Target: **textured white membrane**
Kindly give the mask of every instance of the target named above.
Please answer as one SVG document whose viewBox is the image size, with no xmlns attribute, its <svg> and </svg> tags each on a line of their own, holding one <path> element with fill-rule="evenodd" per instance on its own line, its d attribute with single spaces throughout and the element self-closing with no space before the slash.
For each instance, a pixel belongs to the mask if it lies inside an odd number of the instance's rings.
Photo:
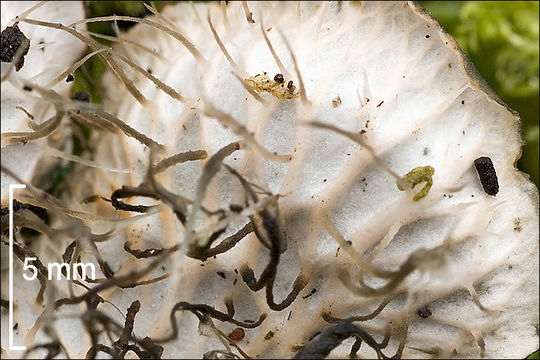
<svg viewBox="0 0 540 360">
<path fill-rule="evenodd" d="M 121 37 L 144 47 L 124 43 L 114 49 L 182 95 L 177 100 L 127 65 L 123 69 L 142 95 L 139 102 L 111 71 L 105 77 L 104 109 L 164 147 L 157 152 L 120 132 L 93 131 L 96 151 L 92 160 L 107 167 L 133 170 L 128 175 L 77 165 L 64 206 L 100 217 L 83 220 L 95 235 L 116 229 L 109 241 L 97 243 L 98 250 L 117 275 L 147 266 L 152 259 L 140 260 L 123 251 L 125 241 L 136 249 L 181 247 L 144 279 L 170 274 L 170 278 L 143 287 L 107 289 L 99 294 L 124 313 L 134 300 L 142 301 L 133 332 L 136 337 L 162 338 L 171 334 L 170 310 L 180 301 L 210 305 L 226 314 L 225 299 L 234 299 L 237 320 L 257 319 L 262 312 L 268 315 L 260 327 L 245 330 L 245 337 L 235 343 L 251 357 L 274 358 L 293 357 L 318 332 L 335 325 L 323 320 L 322 311 L 339 318 L 371 314 L 386 298 L 395 297 L 374 319 L 353 322 L 380 343 L 388 329 L 392 337 L 382 352 L 389 357 L 398 351 L 404 358 L 522 358 L 538 348 L 538 190 L 514 165 L 520 155 L 519 116 L 504 105 L 482 80 L 451 37 L 442 30 L 436 20 L 412 2 L 231 2 L 166 6 L 159 17 L 147 18 L 175 31 L 176 38 L 149 24 L 139 24 Z M 241 147 L 223 160 L 245 178 L 261 199 L 278 193 L 279 227 L 288 247 L 281 256 L 273 289 L 278 304 L 289 294 L 299 273 L 309 282 L 290 306 L 279 312 L 269 308 L 264 290 L 252 292 L 237 271 L 249 264 L 258 279 L 269 261 L 269 252 L 253 232 L 227 252 L 202 262 L 187 256 L 192 230 L 200 233 L 217 222 L 218 216 L 207 216 L 190 205 L 185 227 L 167 205 L 148 215 L 119 223 L 100 221 L 141 215 L 115 209 L 107 202 L 81 203 L 92 194 L 110 198 L 113 190 L 146 182 L 148 164 L 184 151 L 206 150 L 207 159 L 177 164 L 156 175 L 156 180 L 169 191 L 195 201 L 200 177 L 209 159 L 227 144 L 242 140 Z M 163 357 L 200 357 L 208 351 L 226 348 L 210 327 L 200 327 L 197 317 L 188 311 L 177 312 L 178 336 L 163 345 Z M 72 357 L 84 357 L 93 342 L 75 315 L 85 312 L 85 302 L 54 312 L 57 335 Z M 244 204 L 245 188 L 223 165 L 207 186 L 202 206 L 211 212 L 223 208 L 230 217 L 229 204 Z M 424 185 L 401 192 L 396 184 L 400 177 L 419 166 L 433 167 L 432 186 L 423 198 L 412 200 Z M 473 163 L 480 155 L 492 158 L 500 189 L 495 197 L 485 193 Z M 363 270 L 376 269 L 400 273 L 406 263 L 414 267 L 399 279 L 366 275 Z M 241 229 L 250 219 L 244 213 L 233 219 L 219 241 Z M 329 357 L 348 357 L 354 337 L 335 347 Z M 19 331 L 28 347 L 39 337 L 25 332 L 35 323 L 19 321 Z M 123 317 L 107 302 L 97 307 L 123 325 Z M 376 358 L 377 353 L 364 341 L 357 355 Z M 213 320 L 216 327 L 228 335 L 237 325 Z M 314 121 L 349 132 L 356 141 L 328 128 L 316 127 Z M 135 196 L 129 203 L 150 205 L 162 202 Z M 37 282 L 23 291 L 31 301 L 39 286 Z M 284 78 L 283 87 L 272 80 L 280 72 Z M 55 298 L 69 294 L 60 284 Z M 102 334 L 98 342 L 110 345 L 112 341 Z M 63 250 L 71 240 L 56 239 Z M 428 306 L 430 317 L 418 316 Z M 190 43 L 182 45 L 178 33 Z M 286 90 L 291 79 L 295 88 Z"/>
</svg>

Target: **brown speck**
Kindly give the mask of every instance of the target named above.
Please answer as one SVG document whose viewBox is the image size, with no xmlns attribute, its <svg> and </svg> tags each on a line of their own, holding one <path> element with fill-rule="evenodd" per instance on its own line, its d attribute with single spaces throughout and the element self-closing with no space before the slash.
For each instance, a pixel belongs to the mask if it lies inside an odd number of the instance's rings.
<svg viewBox="0 0 540 360">
<path fill-rule="evenodd" d="M 346 241 L 345 242 L 350 246 L 352 246 L 352 242 L 348 240 Z"/>
<path fill-rule="evenodd" d="M 151 68 L 147 68 L 146 72 L 147 71 L 149 74 L 153 74 L 151 73 L 153 72 Z"/>
<path fill-rule="evenodd" d="M 366 130 L 362 129 L 360 132 L 360 134 L 365 134 L 366 132 Z"/>
<path fill-rule="evenodd" d="M 23 90 L 28 91 L 32 91 L 33 89 L 31 86 L 25 85 L 23 86 Z"/>
<path fill-rule="evenodd" d="M 274 331 L 271 331 L 271 330 L 265 335 L 264 339 L 267 341 L 271 340 L 274 336 L 275 335 Z"/>
<path fill-rule="evenodd" d="M 465 130 L 464 131 L 463 129 L 462 134 L 465 135 Z"/>
<path fill-rule="evenodd" d="M 452 64 L 450 63 L 448 63 L 448 67 L 451 68 L 452 68 Z"/>
<path fill-rule="evenodd" d="M 514 220 L 514 226 L 513 230 L 517 232 L 519 232 L 523 229 L 522 228 L 520 224 L 520 219 L 519 217 Z"/>
<path fill-rule="evenodd" d="M 384 102 L 385 101 L 381 101 L 376 107 L 380 107 Z"/>
<path fill-rule="evenodd" d="M 74 77 L 73 74 L 69 74 L 66 79 L 66 83 L 68 83 L 74 81 Z"/>
<path fill-rule="evenodd" d="M 339 95 L 337 97 L 332 100 L 332 104 L 334 108 L 337 108 L 341 103 L 342 105 L 342 101 Z"/>
<path fill-rule="evenodd" d="M 244 338 L 245 334 L 244 330 L 241 328 L 235 328 L 228 336 L 228 338 L 234 341 L 240 341 Z"/>
<path fill-rule="evenodd" d="M 270 27 L 265 31 L 269 32 L 268 31 L 272 30 L 272 27 Z"/>
<path fill-rule="evenodd" d="M 224 279 L 226 279 L 226 276 L 224 272 L 220 271 L 218 271 L 217 274 L 218 275 Z"/>
<path fill-rule="evenodd" d="M 187 131 L 187 128 L 185 124 L 183 124 L 182 127 L 184 130 L 185 131 Z"/>
</svg>

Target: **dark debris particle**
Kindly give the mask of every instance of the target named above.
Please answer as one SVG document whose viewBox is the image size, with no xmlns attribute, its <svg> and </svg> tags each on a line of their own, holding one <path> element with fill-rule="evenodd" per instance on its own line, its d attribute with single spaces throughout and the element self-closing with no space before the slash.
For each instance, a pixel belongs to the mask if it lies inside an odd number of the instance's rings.
<svg viewBox="0 0 540 360">
<path fill-rule="evenodd" d="M 242 328 L 238 327 L 237 326 L 228 336 L 228 338 L 234 341 L 241 341 L 245 336 L 245 332 Z"/>
<path fill-rule="evenodd" d="M 220 271 L 219 272 L 218 270 L 217 275 L 219 275 L 221 278 L 226 279 L 226 276 L 224 272 Z"/>
<path fill-rule="evenodd" d="M 425 36 L 426 39 L 430 38 L 430 35 L 428 34 L 426 35 Z"/>
<path fill-rule="evenodd" d="M 275 334 L 274 332 L 270 330 L 265 336 L 264 339 L 267 341 L 271 340 L 274 336 Z"/>
<path fill-rule="evenodd" d="M 243 209 L 244 208 L 240 205 L 235 204 L 231 204 L 229 207 L 231 211 L 236 212 L 241 212 Z"/>
<path fill-rule="evenodd" d="M 88 93 L 81 91 L 79 91 L 75 93 L 72 98 L 73 100 L 78 101 L 89 103 L 90 101 L 90 96 Z"/>
<path fill-rule="evenodd" d="M 489 157 L 481 157 L 474 160 L 474 164 L 478 173 L 481 183 L 485 192 L 490 195 L 494 196 L 498 193 L 499 189 L 498 181 L 495 169 L 491 160 Z"/>
<path fill-rule="evenodd" d="M 385 101 L 381 101 L 376 107 L 380 107 L 384 102 Z"/>
<path fill-rule="evenodd" d="M 417 312 L 420 317 L 425 319 L 432 315 L 432 313 L 428 306 L 427 305 L 422 307 L 417 311 Z"/>
<path fill-rule="evenodd" d="M 18 27 L 17 22 L 13 26 L 9 26 L 0 33 L 0 42 L 1 50 L 0 55 L 1 61 L 9 63 L 13 61 L 20 47 L 23 46 L 25 48 L 21 48 L 20 57 L 15 67 L 16 71 L 18 71 L 23 67 L 24 63 L 24 57 L 28 52 L 30 45 L 30 41 L 22 32 Z"/>
<path fill-rule="evenodd" d="M 315 288 L 313 288 L 310 293 L 309 293 L 306 295 L 302 297 L 302 299 L 306 299 L 308 298 L 317 292 L 317 289 Z"/>
<path fill-rule="evenodd" d="M 69 74 L 66 79 L 67 84 L 68 83 L 74 81 L 74 77 L 73 74 Z"/>
<path fill-rule="evenodd" d="M 25 85 L 23 86 L 23 90 L 28 91 L 32 91 L 33 89 L 31 86 Z"/>
<path fill-rule="evenodd" d="M 280 83 L 278 84 L 284 83 L 284 78 L 283 74 L 279 73 L 275 75 L 274 80 L 276 83 Z"/>
</svg>

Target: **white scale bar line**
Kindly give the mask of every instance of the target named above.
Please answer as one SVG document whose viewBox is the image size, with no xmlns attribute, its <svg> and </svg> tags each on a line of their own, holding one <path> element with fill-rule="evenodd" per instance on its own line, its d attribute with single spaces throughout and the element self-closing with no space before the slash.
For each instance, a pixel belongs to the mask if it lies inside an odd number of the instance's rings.
<svg viewBox="0 0 540 360">
<path fill-rule="evenodd" d="M 13 329 L 14 326 L 13 321 L 13 307 L 14 303 L 13 292 L 13 189 L 23 189 L 27 186 L 23 184 L 10 184 L 9 187 L 9 346 L 10 350 L 26 350 L 26 346 L 14 346 L 13 343 L 14 330 Z"/>
</svg>

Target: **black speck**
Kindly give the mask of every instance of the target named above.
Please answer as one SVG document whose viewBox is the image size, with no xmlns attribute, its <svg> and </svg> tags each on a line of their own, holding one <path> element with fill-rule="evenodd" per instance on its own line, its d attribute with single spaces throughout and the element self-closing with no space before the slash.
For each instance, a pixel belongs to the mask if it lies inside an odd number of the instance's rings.
<svg viewBox="0 0 540 360">
<path fill-rule="evenodd" d="M 73 100 L 78 101 L 89 103 L 90 101 L 90 96 L 88 93 L 81 91 L 79 91 L 75 93 L 72 98 Z"/>
<path fill-rule="evenodd" d="M 74 81 L 74 77 L 73 74 L 69 74 L 66 79 L 67 84 L 68 83 Z"/>
<path fill-rule="evenodd" d="M 432 315 L 432 313 L 430 309 L 429 309 L 427 305 L 419 309 L 418 310 L 417 312 L 420 317 L 425 319 Z"/>
<path fill-rule="evenodd" d="M 423 151 L 423 153 L 426 157 L 428 155 L 429 151 L 428 147 L 425 147 Z"/>
<path fill-rule="evenodd" d="M 231 211 L 236 212 L 240 212 L 244 209 L 243 208 L 241 205 L 231 204 L 229 207 Z"/>
<path fill-rule="evenodd" d="M 315 288 L 313 288 L 310 293 L 302 297 L 303 299 L 307 299 L 308 298 L 317 292 L 317 289 Z"/>
<path fill-rule="evenodd" d="M 462 99 L 461 104 L 464 105 L 465 103 L 464 99 L 463 101 Z"/>
<path fill-rule="evenodd" d="M 233 286 L 236 285 L 236 284 L 238 280 L 239 279 L 235 278 L 233 284 Z"/>
<path fill-rule="evenodd" d="M 226 276 L 224 272 L 220 271 L 218 271 L 217 274 L 218 275 L 224 279 L 226 279 Z"/>
<path fill-rule="evenodd" d="M 384 102 L 385 101 L 381 101 L 376 107 L 380 107 Z"/>
<path fill-rule="evenodd" d="M 18 71 L 23 67 L 24 63 L 24 57 L 28 52 L 30 45 L 30 41 L 22 32 L 18 27 L 18 23 L 16 23 L 12 26 L 9 26 L 0 33 L 0 47 L 1 45 L 0 57 L 1 61 L 9 63 L 13 61 L 16 54 L 20 47 L 22 46 L 21 55 L 15 67 L 16 71 Z"/>
<path fill-rule="evenodd" d="M 276 83 L 280 83 L 278 84 L 284 83 L 284 78 L 283 74 L 279 73 L 275 75 L 274 80 Z"/>
<path fill-rule="evenodd" d="M 25 85 L 23 86 L 23 90 L 28 91 L 32 91 L 33 89 L 31 86 Z"/>
<path fill-rule="evenodd" d="M 150 74 L 154 73 L 153 72 L 151 68 L 147 68 L 147 70 L 146 71 Z"/>
<path fill-rule="evenodd" d="M 430 38 L 430 35 L 428 34 L 426 35 L 425 36 L 426 39 Z"/>
<path fill-rule="evenodd" d="M 498 193 L 499 189 L 498 179 L 492 162 L 489 157 L 480 157 L 475 160 L 474 164 L 480 179 L 482 185 L 485 192 L 490 195 L 494 196 Z"/>
</svg>

